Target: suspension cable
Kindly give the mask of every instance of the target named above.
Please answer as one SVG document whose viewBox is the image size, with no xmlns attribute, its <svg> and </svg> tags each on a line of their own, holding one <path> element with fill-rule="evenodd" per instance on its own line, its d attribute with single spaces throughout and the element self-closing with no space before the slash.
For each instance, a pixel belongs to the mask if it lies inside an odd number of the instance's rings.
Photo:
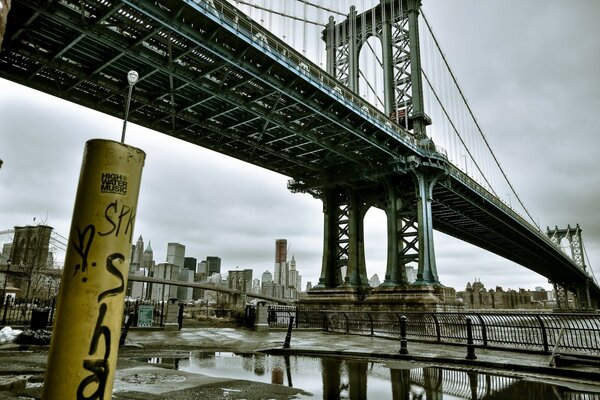
<svg viewBox="0 0 600 400">
<path fill-rule="evenodd" d="M 384 105 L 384 103 L 383 101 L 378 94 L 376 90 L 371 84 L 367 78 L 361 70 L 359 70 L 359 75 L 363 77 L 366 84 L 368 88 L 373 94 L 375 98 L 378 102 L 379 104 Z"/>
<path fill-rule="evenodd" d="M 581 241 L 581 246 L 583 250 L 583 251 L 587 266 L 588 267 L 590 271 L 594 282 L 596 282 L 598 285 L 598 282 L 595 275 L 588 256 L 587 251 L 584 245 L 583 241 Z"/>
<path fill-rule="evenodd" d="M 469 148 L 466 144 L 448 113 L 437 93 L 433 87 L 430 80 L 426 73 L 422 70 L 422 74 L 427 82 L 439 104 L 447 118 L 447 119 L 470 157 L 480 174 L 483 178 L 494 195 L 498 198 L 498 195 L 490 184 L 485 175 L 482 171 L 479 165 L 475 159 Z"/>
<path fill-rule="evenodd" d="M 347 15 L 338 11 L 333 9 L 327 8 L 321 5 L 312 3 L 306 0 L 295 0 L 297 1 L 313 7 L 318 9 L 333 13 L 334 14 L 342 16 L 347 16 Z M 287 0 L 283 0 L 285 1 Z"/>
<path fill-rule="evenodd" d="M 320 22 L 312 21 L 307 19 L 298 17 L 264 7 L 244 1 L 240 0 L 235 0 L 235 3 L 237 3 L 251 7 L 274 14 L 279 15 L 283 17 L 311 24 L 319 26 L 324 26 L 327 24 Z"/>
<path fill-rule="evenodd" d="M 474 115 L 459 85 L 453 72 L 452 71 L 442 50 L 422 9 L 420 10 L 427 27 L 442 58 L 455 84 L 458 91 L 466 106 L 468 111 L 472 118 L 479 132 L 502 175 L 521 206 L 532 222 L 536 227 L 535 221 L 523 203 L 520 197 L 515 190 L 511 182 L 509 181 L 507 176 L 500 164 L 488 141 Z"/>
</svg>

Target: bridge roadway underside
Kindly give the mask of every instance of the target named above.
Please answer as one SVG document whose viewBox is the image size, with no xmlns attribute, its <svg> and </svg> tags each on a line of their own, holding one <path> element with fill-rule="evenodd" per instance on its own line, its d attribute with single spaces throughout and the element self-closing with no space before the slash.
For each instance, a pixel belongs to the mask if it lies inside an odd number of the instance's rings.
<svg viewBox="0 0 600 400">
<path fill-rule="evenodd" d="M 159 3 L 140 0 L 58 0 L 13 0 L 0 57 L 0 77 L 7 79 L 119 118 L 123 117 L 127 90 L 126 73 L 133 68 L 141 77 L 133 92 L 128 120 L 151 129 L 291 177 L 322 199 L 322 188 L 341 187 L 348 191 L 372 187 L 384 194 L 387 181 L 399 181 L 400 189 L 411 193 L 415 202 L 414 173 L 434 170 L 445 174 L 433 188 L 431 209 L 434 228 L 514 261 L 563 285 L 589 285 L 591 296 L 600 300 L 600 288 L 540 232 L 453 166 L 438 152 L 420 144 L 407 132 L 345 88 L 299 53 L 223 1 L 214 0 L 216 11 L 207 3 L 188 0 L 164 0 Z"/>
</svg>

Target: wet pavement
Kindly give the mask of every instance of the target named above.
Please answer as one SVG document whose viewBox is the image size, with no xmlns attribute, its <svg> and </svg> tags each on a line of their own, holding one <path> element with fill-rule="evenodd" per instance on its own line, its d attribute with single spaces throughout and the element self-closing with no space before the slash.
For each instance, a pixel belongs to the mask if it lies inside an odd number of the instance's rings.
<svg viewBox="0 0 600 400">
<path fill-rule="evenodd" d="M 525 376 L 529 379 L 551 382 L 584 390 L 600 393 L 600 369 L 597 365 L 575 364 L 549 367 L 550 356 L 510 351 L 475 349 L 476 360 L 467 360 L 467 347 L 408 341 L 408 355 L 400 355 L 400 341 L 375 337 L 335 334 L 314 330 L 293 330 L 290 349 L 283 349 L 286 331 L 280 330 L 263 333 L 231 328 L 185 328 L 180 331 L 169 331 L 136 329 L 129 332 L 126 345 L 120 349 L 112 399 L 142 399 L 146 400 L 170 398 L 181 400 L 204 398 L 217 399 L 291 399 L 304 394 L 301 389 L 280 385 L 220 377 L 213 377 L 174 369 L 170 364 L 148 364 L 144 358 L 169 359 L 186 358 L 193 351 L 212 351 L 240 353 L 266 352 L 270 354 L 289 355 L 330 355 L 351 358 L 357 357 L 405 364 L 405 368 L 428 366 L 442 366 L 458 369 L 494 372 L 509 376 Z M 48 347 L 40 346 L 20 347 L 14 344 L 0 345 L 0 399 L 40 399 Z"/>
</svg>

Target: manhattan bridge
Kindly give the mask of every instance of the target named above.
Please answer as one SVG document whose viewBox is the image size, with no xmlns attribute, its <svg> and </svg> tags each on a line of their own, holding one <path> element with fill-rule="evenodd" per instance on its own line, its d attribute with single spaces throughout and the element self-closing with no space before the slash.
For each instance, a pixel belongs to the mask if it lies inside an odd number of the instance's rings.
<svg viewBox="0 0 600 400">
<path fill-rule="evenodd" d="M 288 176 L 290 191 L 308 193 L 323 202 L 324 226 L 322 270 L 319 281 L 310 294 L 316 298 L 365 300 L 402 298 L 420 288 L 426 292 L 442 286 L 438 276 L 433 236 L 433 228 L 501 256 L 548 278 L 557 292 L 559 305 L 565 306 L 569 292 L 580 309 L 599 307 L 600 288 L 585 265 L 580 226 L 541 230 L 506 176 L 471 110 L 417 0 L 360 0 L 355 3 L 317 0 L 231 0 L 13 0 L 0 57 L 1 77 L 119 118 L 123 117 L 128 84 L 125 78 L 129 70 L 139 71 L 140 79 L 133 91 L 128 119 L 134 123 Z M 385 280 L 379 288 L 369 288 L 365 262 L 363 218 L 371 206 L 384 210 L 387 217 L 388 249 Z M 404 268 L 409 262 L 418 265 L 417 282 L 409 286 Z M 514 201 L 507 205 L 500 196 L 508 192 Z M 569 255 L 559 246 L 566 241 Z"/>
</svg>

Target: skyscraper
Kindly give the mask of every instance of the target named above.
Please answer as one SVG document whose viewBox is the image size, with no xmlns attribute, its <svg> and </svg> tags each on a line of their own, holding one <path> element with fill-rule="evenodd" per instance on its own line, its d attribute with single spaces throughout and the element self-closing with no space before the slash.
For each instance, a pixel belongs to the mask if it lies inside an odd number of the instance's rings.
<svg viewBox="0 0 600 400">
<path fill-rule="evenodd" d="M 193 257 L 185 257 L 184 260 L 184 268 L 189 270 L 192 271 L 196 272 L 197 263 L 197 259 Z"/>
<path fill-rule="evenodd" d="M 288 278 L 287 251 L 287 239 L 277 239 L 276 242 L 275 260 L 274 271 L 274 283 L 281 285 L 288 286 L 287 278 Z"/>
<path fill-rule="evenodd" d="M 272 283 L 273 279 L 273 277 L 270 271 L 266 270 L 268 271 L 263 272 L 262 276 L 261 277 L 261 283 L 264 284 L 268 283 Z"/>
<path fill-rule="evenodd" d="M 131 264 L 135 264 L 137 270 L 143 264 L 144 246 L 144 244 L 142 236 L 140 235 L 134 247 L 133 251 Z"/>
<path fill-rule="evenodd" d="M 220 257 L 212 256 L 207 256 L 206 260 L 207 266 L 207 278 L 216 273 L 220 274 L 221 270 L 221 261 Z"/>
<path fill-rule="evenodd" d="M 151 243 L 150 240 L 143 254 L 143 258 L 142 267 L 148 269 L 148 270 L 154 266 L 153 251 L 151 247 Z"/>
<path fill-rule="evenodd" d="M 179 243 L 169 242 L 167 250 L 166 262 L 172 264 L 177 265 L 180 269 L 184 267 L 185 251 L 185 246 Z"/>
<path fill-rule="evenodd" d="M 141 234 L 136 243 L 132 246 L 131 251 L 131 262 L 129 265 L 129 271 L 132 272 L 138 271 L 142 268 L 144 261 L 144 240 Z"/>
</svg>

